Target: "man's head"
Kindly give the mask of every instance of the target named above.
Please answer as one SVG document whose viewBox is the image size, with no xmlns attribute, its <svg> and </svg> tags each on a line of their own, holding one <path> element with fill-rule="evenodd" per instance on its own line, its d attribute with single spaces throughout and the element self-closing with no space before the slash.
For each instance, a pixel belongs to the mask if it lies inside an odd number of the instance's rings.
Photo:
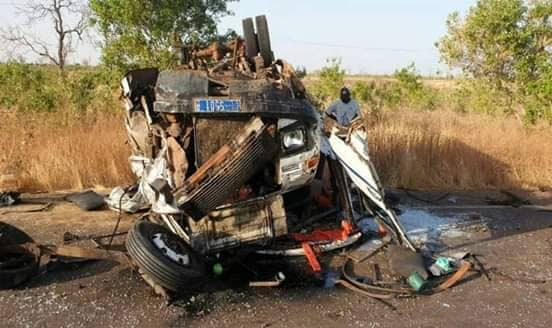
<svg viewBox="0 0 552 328">
<path fill-rule="evenodd" d="M 341 99 L 343 103 L 349 103 L 351 100 L 351 96 L 350 91 L 347 87 L 343 87 L 340 92 L 340 99 Z"/>
</svg>

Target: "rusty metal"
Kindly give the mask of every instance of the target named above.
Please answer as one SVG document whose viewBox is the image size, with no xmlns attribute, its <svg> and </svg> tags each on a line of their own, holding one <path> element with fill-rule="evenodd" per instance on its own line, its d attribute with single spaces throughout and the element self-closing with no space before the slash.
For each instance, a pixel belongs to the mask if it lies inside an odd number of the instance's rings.
<svg viewBox="0 0 552 328">
<path fill-rule="evenodd" d="M 472 266 L 470 262 L 464 261 L 461 267 L 449 278 L 444 282 L 437 287 L 437 290 L 440 291 L 447 289 L 451 287 L 464 277 L 465 274 L 469 271 Z"/>
<path fill-rule="evenodd" d="M 126 257 L 125 253 L 117 251 L 111 250 L 97 249 L 87 248 L 78 246 L 60 245 L 38 245 L 42 255 L 58 256 L 83 259 L 92 260 L 102 260 L 115 261 L 123 264 L 128 262 L 128 258 Z"/>
<path fill-rule="evenodd" d="M 224 147 L 214 155 L 191 177 L 187 180 L 183 188 L 176 193 L 177 202 L 179 207 L 195 220 L 199 220 L 216 207 L 222 205 L 231 193 L 241 186 L 269 161 L 275 156 L 278 147 L 270 133 L 268 125 L 264 125 L 260 119 L 255 118 L 247 125 L 233 143 Z"/>
<path fill-rule="evenodd" d="M 253 243 L 260 246 L 269 244 L 276 238 L 287 234 L 287 228 L 286 213 L 282 196 L 278 194 L 268 196 L 242 202 L 217 209 L 209 213 L 208 216 L 197 222 L 189 219 L 191 246 L 200 253 L 213 253 Z"/>
</svg>

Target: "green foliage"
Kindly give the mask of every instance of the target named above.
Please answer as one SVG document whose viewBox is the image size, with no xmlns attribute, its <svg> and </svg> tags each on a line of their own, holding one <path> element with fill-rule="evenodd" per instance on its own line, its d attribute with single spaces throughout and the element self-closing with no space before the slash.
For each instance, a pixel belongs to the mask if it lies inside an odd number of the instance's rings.
<svg viewBox="0 0 552 328">
<path fill-rule="evenodd" d="M 397 80 L 401 87 L 410 92 L 415 92 L 423 88 L 423 83 L 422 85 L 421 76 L 417 72 L 415 64 L 412 63 L 406 67 L 400 69 L 394 72 L 394 76 L 396 80 Z"/>
<path fill-rule="evenodd" d="M 375 101 L 376 93 L 377 89 L 374 81 L 369 82 L 363 81 L 358 81 L 353 84 L 352 90 L 352 97 L 358 101 L 363 104 L 371 104 Z"/>
<path fill-rule="evenodd" d="M 50 83 L 52 76 L 58 76 L 57 72 L 53 70 L 42 69 L 36 66 L 24 64 L 16 62 L 10 62 L 5 64 L 0 65 L 0 106 L 7 108 L 16 107 L 22 111 L 53 111 L 56 106 L 54 88 Z"/>
<path fill-rule="evenodd" d="M 392 109 L 397 109 L 402 108 L 420 110 L 433 110 L 437 105 L 438 92 L 423 85 L 421 76 L 417 73 L 415 65 L 412 64 L 397 71 L 394 75 L 394 80 L 375 83 L 377 82 L 356 81 L 352 87 L 352 96 L 363 105 L 367 107 L 372 112 L 378 112 L 385 108 Z M 323 67 L 319 74 L 319 78 L 309 89 L 309 93 L 315 101 L 318 106 L 325 107 L 331 102 L 338 98 L 340 89 L 344 86 L 345 71 L 341 67 L 341 61 L 334 59 L 330 59 L 327 66 Z"/>
<path fill-rule="evenodd" d="M 174 62 L 171 46 L 174 41 L 175 34 L 179 36 L 187 46 L 216 38 L 216 21 L 219 17 L 229 14 L 227 4 L 233 0 L 169 0 L 161 1 L 139 0 L 90 0 L 90 7 L 94 15 L 93 21 L 98 28 L 104 40 L 102 52 L 102 62 L 109 67 L 124 70 L 139 67 L 156 67 L 163 68 L 170 67 Z"/>
<path fill-rule="evenodd" d="M 482 113 L 491 115 L 504 114 L 513 114 L 515 110 L 507 91 L 495 88 L 485 81 L 476 79 L 461 80 L 457 86 L 447 96 L 446 102 L 452 110 L 465 113 L 472 112 Z"/>
<path fill-rule="evenodd" d="M 115 110 L 119 108 L 115 102 L 114 92 L 119 76 L 115 79 L 109 72 L 94 68 L 68 68 L 66 76 L 60 76 L 57 70 L 52 66 L 46 66 L 27 64 L 16 62 L 11 62 L 4 64 L 0 64 L 0 107 L 10 109 L 27 112 L 51 112 L 62 111 L 77 114 L 82 114 L 99 110 Z"/>
<path fill-rule="evenodd" d="M 498 93 L 505 98 L 509 112 L 514 112 L 515 102 L 522 108 L 520 115 L 526 115 L 525 122 L 534 122 L 538 119 L 546 119 L 550 122 L 549 114 L 552 103 L 552 93 L 550 87 L 550 73 L 552 62 L 552 27 L 550 23 L 552 12 L 552 0 L 480 0 L 469 11 L 464 19 L 456 12 L 450 15 L 447 21 L 447 33 L 437 44 L 443 61 L 451 67 L 460 69 L 468 77 L 480 80 L 479 84 L 485 84 L 487 89 L 494 88 L 490 93 Z"/>
<path fill-rule="evenodd" d="M 391 101 L 390 105 L 399 106 L 417 110 L 432 110 L 436 107 L 438 94 L 437 91 L 428 87 L 424 86 L 421 75 L 417 71 L 415 64 L 413 63 L 405 67 L 396 71 L 394 77 L 397 82 L 392 87 L 390 91 L 391 97 Z"/>
<path fill-rule="evenodd" d="M 341 66 L 341 60 L 336 58 L 327 59 L 327 65 L 320 70 L 319 75 L 319 79 L 309 89 L 310 94 L 317 106 L 321 108 L 326 106 L 333 101 L 338 98 L 340 90 L 344 85 L 345 70 Z"/>
</svg>

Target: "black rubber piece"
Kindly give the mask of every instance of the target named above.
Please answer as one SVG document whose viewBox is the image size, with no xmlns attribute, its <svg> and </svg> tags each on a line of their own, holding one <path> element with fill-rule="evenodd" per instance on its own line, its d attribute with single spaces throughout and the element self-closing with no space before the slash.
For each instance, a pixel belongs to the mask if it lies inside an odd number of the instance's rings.
<svg viewBox="0 0 552 328">
<path fill-rule="evenodd" d="M 4 222 L 0 222 L 0 246 L 7 246 L 17 244 L 21 244 L 33 242 L 33 240 L 28 234 L 16 227 L 12 225 L 8 224 Z"/>
<path fill-rule="evenodd" d="M 252 60 L 258 54 L 259 50 L 256 37 L 254 28 L 254 24 L 252 18 L 247 18 L 242 20 L 243 34 L 245 42 L 246 50 L 246 55 L 249 60 Z"/>
<path fill-rule="evenodd" d="M 10 289 L 18 286 L 27 281 L 37 273 L 39 265 L 39 261 L 38 254 L 34 254 L 24 249 L 19 249 L 21 250 L 2 253 L 0 255 L 0 290 L 5 289 Z M 33 239 L 23 231 L 12 225 L 0 221 L 0 247 L 3 247 L 33 242 Z"/>
<path fill-rule="evenodd" d="M 198 288 L 205 279 L 205 268 L 200 258 L 195 253 L 186 243 L 185 241 L 163 226 L 147 221 L 139 221 L 129 231 L 126 241 L 126 247 L 129 255 L 142 270 L 155 282 L 164 288 L 177 293 L 182 293 L 193 290 Z M 181 249 L 185 249 L 187 254 L 190 258 L 190 262 L 187 266 L 174 261 L 167 256 L 153 244 L 153 236 L 157 233 L 163 233 L 170 237 L 172 241 L 178 242 Z"/>
<path fill-rule="evenodd" d="M 95 192 L 91 190 L 89 190 L 82 192 L 73 194 L 68 196 L 67 200 L 76 204 L 80 208 L 85 211 L 91 211 L 99 209 L 105 206 L 106 204 L 104 197 Z"/>
<path fill-rule="evenodd" d="M 257 16 L 255 19 L 256 21 L 257 37 L 258 41 L 259 51 L 264 61 L 265 67 L 270 66 L 274 60 L 274 56 L 272 51 L 271 44 L 270 36 L 268 26 L 267 19 L 265 15 Z"/>
</svg>

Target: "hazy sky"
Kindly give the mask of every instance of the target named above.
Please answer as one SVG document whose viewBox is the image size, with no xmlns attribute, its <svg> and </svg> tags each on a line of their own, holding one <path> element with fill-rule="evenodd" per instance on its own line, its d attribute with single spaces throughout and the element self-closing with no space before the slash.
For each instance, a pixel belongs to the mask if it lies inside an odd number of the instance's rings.
<svg viewBox="0 0 552 328">
<path fill-rule="evenodd" d="M 456 10 L 464 12 L 477 0 L 338 0 L 243 0 L 230 4 L 235 16 L 223 18 L 219 24 L 221 33 L 231 27 L 241 33 L 241 18 L 263 14 L 267 14 L 272 38 L 273 49 L 277 57 L 285 58 L 296 66 L 305 66 L 310 71 L 320 68 L 328 57 L 338 57 L 342 59 L 344 67 L 352 73 L 361 73 L 376 74 L 391 73 L 396 69 L 414 62 L 423 74 L 434 74 L 437 70 L 446 71 L 446 67 L 439 64 L 439 55 L 433 44 L 445 33 L 445 22 L 448 14 Z M 13 4 L 21 3 L 23 0 L 0 0 L 0 12 L 1 26 L 18 23 L 20 19 L 14 15 Z M 73 61 L 86 60 L 93 63 L 97 62 L 98 52 L 91 44 L 84 44 L 78 53 L 73 57 Z M 34 27 L 39 35 L 46 35 L 46 27 Z"/>
</svg>

